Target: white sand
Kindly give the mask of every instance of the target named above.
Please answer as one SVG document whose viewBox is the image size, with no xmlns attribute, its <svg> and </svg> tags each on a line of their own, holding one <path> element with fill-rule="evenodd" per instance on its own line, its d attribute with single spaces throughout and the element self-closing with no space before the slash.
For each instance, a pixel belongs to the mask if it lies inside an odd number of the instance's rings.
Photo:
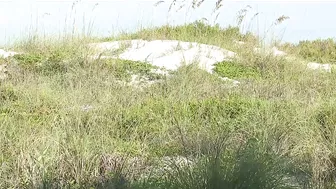
<svg viewBox="0 0 336 189">
<path fill-rule="evenodd" d="M 6 58 L 16 55 L 14 54 L 19 54 L 16 52 L 10 51 L 6 51 L 2 49 L 0 49 L 0 58 Z"/>
<path fill-rule="evenodd" d="M 170 70 L 174 70 L 178 69 L 181 65 L 190 63 L 197 62 L 200 67 L 201 68 L 211 73 L 215 63 L 231 59 L 236 55 L 234 52 L 226 50 L 216 46 L 201 44 L 193 42 L 188 42 L 172 40 L 156 40 L 152 41 L 138 40 L 130 40 L 128 41 L 120 41 L 97 43 L 93 43 L 89 45 L 93 47 L 100 52 L 105 52 L 105 54 L 120 49 L 124 50 L 119 55 L 115 55 L 107 56 L 103 56 L 100 58 L 118 58 L 128 60 L 138 61 L 142 61 L 147 62 L 153 65 Z"/>
</svg>

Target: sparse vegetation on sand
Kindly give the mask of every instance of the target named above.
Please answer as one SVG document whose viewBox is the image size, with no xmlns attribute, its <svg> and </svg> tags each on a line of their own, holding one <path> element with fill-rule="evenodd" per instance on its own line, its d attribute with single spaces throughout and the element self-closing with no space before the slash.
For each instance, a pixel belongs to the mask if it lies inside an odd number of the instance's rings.
<svg viewBox="0 0 336 189">
<path fill-rule="evenodd" d="M 295 59 L 255 53 L 252 49 L 258 44 L 257 37 L 241 35 L 238 28 L 232 27 L 226 29 L 198 22 L 182 26 L 167 26 L 121 35 L 116 39 L 172 39 L 210 44 L 236 51 L 239 57 L 231 61 L 218 63 L 213 70 L 218 74 L 211 74 L 192 65 L 183 66 L 166 77 L 156 75 L 151 72 L 154 67 L 144 62 L 134 62 L 117 59 L 91 59 L 92 52 L 87 46 L 88 38 L 68 38 L 61 40 L 30 39 L 14 46 L 15 50 L 26 53 L 0 60 L 0 64 L 6 63 L 10 76 L 0 82 L 0 188 L 136 188 L 168 189 L 273 188 L 333 188 L 335 181 L 336 156 L 335 143 L 336 104 L 335 73 L 326 73 L 309 70 L 301 63 L 302 59 L 324 60 L 314 52 L 322 48 L 319 44 L 300 46 L 291 46 L 292 51 L 304 56 Z M 133 73 L 147 76 L 153 80 L 161 80 L 141 89 L 126 85 L 121 85 L 119 81 L 127 81 Z M 240 85 L 233 87 L 219 79 L 218 75 L 240 80 Z M 234 40 L 245 41 L 241 46 L 237 46 Z M 326 59 L 334 59 L 328 55 Z"/>
</svg>

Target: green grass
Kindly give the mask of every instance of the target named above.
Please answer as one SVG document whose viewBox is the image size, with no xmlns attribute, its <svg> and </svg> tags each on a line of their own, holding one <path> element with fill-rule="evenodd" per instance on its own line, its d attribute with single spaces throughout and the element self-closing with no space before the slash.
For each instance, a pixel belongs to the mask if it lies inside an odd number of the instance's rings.
<svg viewBox="0 0 336 189">
<path fill-rule="evenodd" d="M 216 65 L 215 71 L 218 75 L 237 79 L 242 82 L 238 87 L 229 87 L 217 77 L 192 65 L 182 67 L 169 77 L 162 77 L 151 72 L 154 67 L 146 63 L 118 60 L 93 60 L 88 57 L 93 53 L 84 45 L 89 39 L 67 39 L 56 41 L 39 39 L 29 40 L 17 45 L 17 49 L 28 53 L 23 55 L 17 55 L 7 60 L 10 78 L 0 82 L 0 188 L 168 188 L 207 188 L 211 189 L 228 188 L 332 188 L 335 181 L 335 104 L 336 96 L 334 88 L 335 73 L 323 74 L 306 70 L 301 64 L 287 59 L 251 53 L 251 47 L 257 42 L 247 39 L 233 28 L 224 29 L 196 23 L 177 27 L 168 26 L 140 31 L 136 33 L 119 36 L 117 39 L 172 39 L 201 42 L 223 47 L 233 45 L 233 40 L 244 40 L 248 43 L 242 48 L 230 46 L 237 50 L 239 57 L 231 62 L 223 62 Z M 119 80 L 127 81 L 132 74 L 139 74 L 154 80 L 162 80 L 140 90 L 131 86 L 120 85 Z M 163 160 L 168 157 L 187 157 L 191 164 L 182 165 L 175 161 L 165 164 Z"/>
<path fill-rule="evenodd" d="M 156 66 L 154 66 L 148 63 L 138 61 L 122 60 L 109 59 L 105 60 L 100 60 L 99 64 L 101 64 L 102 69 L 107 69 L 114 73 L 115 77 L 119 79 L 130 79 L 131 75 L 136 74 L 147 77 L 151 80 L 157 80 L 162 78 L 163 76 L 159 74 L 154 73 L 153 70 L 160 69 Z"/>
<path fill-rule="evenodd" d="M 256 140 L 249 140 L 237 150 L 229 150 L 229 147 L 222 143 L 221 149 L 214 149 L 214 153 L 213 156 L 209 156 L 201 157 L 195 165 L 187 165 L 183 167 L 175 163 L 169 164 L 174 168 L 167 171 L 165 181 L 157 183 L 155 179 L 153 188 L 176 188 L 183 189 L 200 188 L 198 189 L 209 188 L 217 189 L 224 188 L 294 188 L 299 187 L 302 181 L 308 182 L 305 177 L 299 177 L 303 172 L 300 170 L 296 170 L 291 161 L 285 158 L 270 152 L 265 153 Z"/>
<path fill-rule="evenodd" d="M 333 64 L 336 63 L 336 44 L 334 39 L 328 38 L 330 39 L 319 39 L 311 41 L 306 40 L 304 41 L 300 41 L 297 45 L 291 44 L 286 43 L 281 45 L 281 48 L 289 52 L 305 59 L 309 61 L 311 61 L 323 63 L 329 63 Z"/>
<path fill-rule="evenodd" d="M 218 25 L 210 26 L 200 21 L 196 21 L 189 24 L 176 26 L 166 25 L 166 26 L 151 28 L 150 29 L 144 28 L 135 33 L 124 33 L 120 35 L 113 37 L 103 39 L 103 41 L 116 40 L 142 39 L 145 40 L 179 40 L 183 41 L 196 42 L 219 46 L 225 48 L 229 50 L 235 50 L 240 49 L 235 46 L 235 41 L 240 41 L 247 42 L 254 45 L 258 44 L 258 38 L 250 33 L 244 34 L 240 34 L 239 27 L 231 26 L 227 28 L 222 28 Z"/>
</svg>

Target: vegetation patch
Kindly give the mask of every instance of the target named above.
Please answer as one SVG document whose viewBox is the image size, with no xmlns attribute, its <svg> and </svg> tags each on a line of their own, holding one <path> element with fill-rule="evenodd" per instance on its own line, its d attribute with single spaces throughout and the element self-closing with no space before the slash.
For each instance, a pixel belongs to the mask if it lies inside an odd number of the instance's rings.
<svg viewBox="0 0 336 189">
<path fill-rule="evenodd" d="M 130 79 L 132 75 L 138 75 L 144 77 L 145 77 L 150 80 L 155 80 L 164 78 L 161 74 L 155 73 L 155 70 L 161 69 L 159 67 L 151 65 L 151 64 L 145 62 L 137 61 L 126 60 L 116 59 L 108 59 L 106 60 L 101 60 L 100 63 L 102 65 L 102 69 L 107 69 L 111 71 L 118 79 L 124 79 L 128 80 Z"/>
<path fill-rule="evenodd" d="M 229 50 L 236 49 L 234 48 L 236 40 L 247 42 L 253 44 L 258 44 L 258 38 L 250 33 L 242 34 L 238 27 L 231 26 L 227 28 L 222 28 L 218 25 L 212 26 L 201 21 L 196 21 L 189 24 L 178 26 L 173 26 L 167 25 L 162 27 L 158 27 L 149 29 L 142 29 L 135 33 L 127 34 L 123 34 L 115 38 L 107 38 L 103 41 L 117 40 L 136 39 L 153 40 L 157 40 L 159 39 L 188 41 L 220 46 Z"/>
<path fill-rule="evenodd" d="M 23 68 L 1 83 L 0 88 L 0 188 L 154 188 L 221 188 L 225 185 L 229 188 L 328 188 L 335 183 L 335 124 L 336 120 L 335 99 L 335 74 L 322 74 L 295 69 L 296 62 L 267 55 L 252 54 L 250 49 L 242 49 L 237 60 L 218 63 L 215 70 L 219 75 L 231 78 L 253 78 L 256 82 L 243 82 L 237 87 L 229 87 L 217 77 L 197 68 L 193 65 L 183 66 L 160 82 L 142 90 L 116 84 L 116 79 L 129 80 L 134 73 L 154 80 L 163 77 L 151 71 L 158 68 L 147 63 L 113 59 L 92 60 L 88 51 L 81 42 L 68 40 L 57 42 L 34 41 L 20 45 L 28 54 L 15 55 L 13 59 Z M 124 35 L 118 38 L 138 38 L 146 36 L 150 39 L 162 39 L 167 38 L 211 44 L 223 47 L 231 45 L 228 39 L 245 40 L 239 37 L 238 30 L 233 28 L 227 30 L 198 23 L 181 26 L 167 26 L 134 34 Z M 152 174 L 138 174 L 141 170 L 135 170 L 122 159 L 126 157 L 132 158 Z M 171 160 L 170 164 L 164 166 L 154 160 Z M 186 161 L 183 166 L 174 159 Z M 110 158 L 117 154 L 123 158 Z"/>
<path fill-rule="evenodd" d="M 257 79 L 261 77 L 261 75 L 260 71 L 252 67 L 246 66 L 244 66 L 237 62 L 233 61 L 222 61 L 224 62 L 217 63 L 215 66 L 215 67 L 214 71 L 220 75 L 220 76 L 235 79 L 250 78 Z"/>
<path fill-rule="evenodd" d="M 67 67 L 66 61 L 62 55 L 56 52 L 55 53 L 51 53 L 46 56 L 47 55 L 39 54 L 18 54 L 13 56 L 14 60 L 16 60 L 22 68 L 32 71 L 41 72 L 39 73 L 48 74 L 63 73 L 67 72 Z"/>
<path fill-rule="evenodd" d="M 9 85 L 2 84 L 1 86 L 0 84 L 0 100 L 1 102 L 10 101 L 14 101 L 18 100 L 18 95 L 16 90 L 12 88 L 14 87 L 13 86 L 9 86 Z"/>
<path fill-rule="evenodd" d="M 167 175 L 163 181 L 153 181 L 151 189 L 160 186 L 159 188 L 179 188 L 188 189 L 197 188 L 201 189 L 206 188 L 222 188 L 223 185 L 229 188 L 292 188 L 303 187 L 302 183 L 307 182 L 307 178 L 305 174 L 297 168 L 294 164 L 284 157 L 280 157 L 270 151 L 268 151 L 259 147 L 256 140 L 252 138 L 247 141 L 245 145 L 244 143 L 239 150 L 232 150 L 225 148 L 213 150 L 211 156 L 203 157 L 193 164 L 185 166 L 179 166 L 174 162 L 171 163 L 171 169 L 167 170 Z M 303 175 L 298 181 L 294 178 L 298 175 Z"/>
<path fill-rule="evenodd" d="M 330 150 L 329 159 L 330 157 L 330 162 L 332 167 L 331 172 L 326 173 L 327 176 L 328 174 L 329 179 L 336 179 L 334 175 L 336 167 L 336 126 L 335 128 L 336 122 L 336 113 L 335 102 L 330 102 L 326 103 L 325 103 L 320 106 L 319 109 L 316 114 L 315 118 L 318 124 L 318 129 L 321 133 L 322 139 L 326 145 L 326 147 Z"/>
<path fill-rule="evenodd" d="M 328 38 L 330 39 L 319 39 L 311 41 L 306 40 L 304 41 L 300 41 L 297 45 L 288 43 L 284 44 L 280 47 L 288 52 L 292 53 L 309 61 L 311 61 L 323 63 L 336 63 L 336 43 L 334 39 Z"/>
</svg>

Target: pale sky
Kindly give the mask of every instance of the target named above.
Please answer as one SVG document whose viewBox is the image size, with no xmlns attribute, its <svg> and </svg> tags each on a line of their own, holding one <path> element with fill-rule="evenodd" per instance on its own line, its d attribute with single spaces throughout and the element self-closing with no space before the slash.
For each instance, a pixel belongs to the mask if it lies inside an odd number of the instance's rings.
<svg viewBox="0 0 336 189">
<path fill-rule="evenodd" d="M 15 40 L 26 36 L 33 31 L 37 30 L 40 35 L 47 34 L 61 35 L 66 31 L 71 32 L 73 24 L 80 33 L 85 25 L 85 31 L 91 30 L 95 36 L 107 36 L 122 30 L 133 31 L 141 26 L 145 27 L 154 26 L 158 26 L 169 23 L 172 24 L 181 24 L 203 18 L 204 17 L 211 21 L 214 17 L 211 13 L 215 4 L 215 0 L 206 0 L 204 4 L 196 10 L 184 8 L 178 13 L 174 12 L 168 13 L 168 9 L 170 0 L 156 7 L 152 6 L 158 1 L 148 0 L 79 0 L 74 9 L 72 7 L 74 0 L 0 0 L 0 45 L 9 44 Z M 235 24 L 237 12 L 248 5 L 252 7 L 247 14 L 244 24 L 243 30 L 249 29 L 261 35 L 270 38 L 275 36 L 283 41 L 294 42 L 301 40 L 323 38 L 336 38 L 336 1 L 241 1 L 223 0 L 223 6 L 220 10 L 220 14 L 217 21 L 222 27 Z M 275 27 L 271 27 L 272 22 L 281 15 L 289 16 L 291 18 L 280 25 Z M 252 16 L 259 11 L 259 15 L 255 19 L 251 20 Z M 270 29 L 266 36 L 264 31 Z"/>
</svg>

